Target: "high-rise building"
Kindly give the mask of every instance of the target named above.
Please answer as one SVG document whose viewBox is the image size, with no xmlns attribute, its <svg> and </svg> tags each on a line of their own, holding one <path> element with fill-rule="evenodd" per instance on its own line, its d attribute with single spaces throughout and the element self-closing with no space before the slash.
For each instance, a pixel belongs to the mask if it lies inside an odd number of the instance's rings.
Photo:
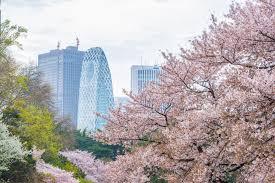
<svg viewBox="0 0 275 183">
<path fill-rule="evenodd" d="M 79 94 L 80 77 L 83 57 L 85 52 L 78 50 L 78 47 L 70 46 L 65 49 L 59 49 L 52 50 L 48 53 L 40 54 L 38 57 L 38 69 L 42 74 L 42 80 L 50 85 L 52 90 L 52 94 L 54 102 L 55 107 L 60 117 L 70 117 L 75 128 L 77 125 L 78 102 Z"/>
<path fill-rule="evenodd" d="M 77 128 L 81 130 L 94 131 L 102 128 L 106 124 L 106 120 L 103 119 L 95 114 L 98 113 L 104 115 L 108 114 L 109 110 L 114 107 L 114 102 L 111 75 L 106 57 L 102 49 L 98 47 L 87 50 L 83 60 L 81 77 L 80 84 L 80 93 L 79 98 L 78 121 Z"/>
<path fill-rule="evenodd" d="M 131 90 L 134 94 L 138 94 L 143 91 L 146 86 L 151 82 L 158 82 L 159 80 L 159 75 L 161 71 L 161 67 L 159 66 L 149 66 L 137 65 L 133 65 L 131 68 Z"/>
</svg>

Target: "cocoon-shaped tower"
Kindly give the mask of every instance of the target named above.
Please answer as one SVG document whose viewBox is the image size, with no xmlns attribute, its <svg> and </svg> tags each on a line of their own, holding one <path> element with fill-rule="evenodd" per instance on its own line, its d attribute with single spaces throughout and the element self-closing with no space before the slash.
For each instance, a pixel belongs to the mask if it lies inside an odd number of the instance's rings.
<svg viewBox="0 0 275 183">
<path fill-rule="evenodd" d="M 110 110 L 114 105 L 114 101 L 112 83 L 111 75 L 107 60 L 103 50 L 99 47 L 95 47 L 88 50 L 85 55 L 82 64 L 82 68 L 80 82 L 79 94 L 78 115 L 77 129 L 91 131 L 95 131 L 102 128 L 107 122 L 102 118 L 97 116 L 96 113 L 107 115 Z"/>
</svg>

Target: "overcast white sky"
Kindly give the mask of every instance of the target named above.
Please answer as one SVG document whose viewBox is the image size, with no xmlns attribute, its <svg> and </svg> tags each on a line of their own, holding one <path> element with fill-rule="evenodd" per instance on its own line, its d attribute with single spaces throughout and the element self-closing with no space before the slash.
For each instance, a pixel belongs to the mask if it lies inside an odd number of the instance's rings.
<svg viewBox="0 0 275 183">
<path fill-rule="evenodd" d="M 80 37 L 80 50 L 87 50 L 88 48 L 98 46 L 103 48 L 107 57 L 113 80 L 114 96 L 122 96 L 122 88 L 130 90 L 130 69 L 131 65 L 141 64 L 159 64 L 163 62 L 159 50 L 167 50 L 177 53 L 179 47 L 188 45 L 188 41 L 206 29 L 210 21 L 210 14 L 213 13 L 218 17 L 222 17 L 223 14 L 227 13 L 231 0 L 2 0 L 3 19 L 10 19 L 12 23 L 24 26 L 29 30 L 28 35 L 23 41 L 24 51 L 16 50 L 15 55 L 18 60 L 22 62 L 37 62 L 37 55 L 56 48 L 57 43 L 60 39 L 63 48 L 69 45 L 75 45 L 75 38 Z"/>
</svg>

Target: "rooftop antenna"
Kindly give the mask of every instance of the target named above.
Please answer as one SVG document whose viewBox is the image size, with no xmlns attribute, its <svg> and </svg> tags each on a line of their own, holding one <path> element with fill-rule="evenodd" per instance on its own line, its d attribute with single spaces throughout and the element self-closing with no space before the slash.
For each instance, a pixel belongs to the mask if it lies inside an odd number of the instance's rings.
<svg viewBox="0 0 275 183">
<path fill-rule="evenodd" d="M 61 45 L 60 41 L 58 41 L 57 46 L 58 51 L 60 49 L 60 45 Z"/>
<path fill-rule="evenodd" d="M 76 38 L 77 48 L 78 48 L 80 44 L 79 38 L 78 37 Z"/>
</svg>

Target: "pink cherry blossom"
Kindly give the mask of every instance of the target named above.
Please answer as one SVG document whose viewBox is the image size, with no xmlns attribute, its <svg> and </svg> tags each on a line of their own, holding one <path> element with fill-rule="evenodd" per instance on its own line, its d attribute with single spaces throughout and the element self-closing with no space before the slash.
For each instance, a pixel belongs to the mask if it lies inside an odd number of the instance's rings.
<svg viewBox="0 0 275 183">
<path fill-rule="evenodd" d="M 96 183 L 97 182 L 104 182 L 104 177 L 102 177 L 103 174 L 105 170 L 105 166 L 103 162 L 99 160 L 96 160 L 94 156 L 90 155 L 92 154 L 84 151 L 77 150 L 75 151 L 69 151 L 61 152 L 60 154 L 67 158 L 68 160 L 77 166 L 86 174 L 86 178 Z"/>
<path fill-rule="evenodd" d="M 67 172 L 51 165 L 46 163 L 42 160 L 38 160 L 36 164 L 36 168 L 38 172 L 48 175 L 49 175 L 54 178 L 54 182 L 58 183 L 78 183 L 78 180 L 76 180 L 71 172 Z M 49 183 L 53 183 L 53 181 L 50 179 L 46 179 L 45 182 Z"/>
<path fill-rule="evenodd" d="M 128 150 L 125 155 L 121 156 L 114 162 L 106 164 L 106 172 L 110 182 L 147 182 L 155 169 L 163 173 L 159 175 L 170 182 L 223 182 L 231 178 L 239 182 L 275 182 L 274 136 L 275 103 L 275 0 L 251 0 L 241 4 L 233 3 L 224 21 L 219 21 L 212 15 L 212 23 L 207 31 L 192 41 L 190 49 L 181 48 L 181 53 L 178 57 L 170 53 L 163 53 L 166 63 L 162 66 L 163 70 L 159 84 L 152 84 L 140 95 L 134 95 L 127 93 L 131 99 L 131 103 L 113 110 L 110 115 L 104 117 L 109 121 L 104 130 L 94 135 L 100 140 L 112 144 L 123 144 Z"/>
<path fill-rule="evenodd" d="M 35 147 L 32 150 L 32 155 L 33 157 L 36 161 L 36 168 L 37 172 L 41 173 L 47 176 L 43 181 L 47 183 L 54 183 L 52 182 L 61 183 L 78 183 L 78 180 L 76 180 L 71 172 L 67 172 L 44 162 L 41 158 L 42 154 L 46 151 L 44 150 L 40 150 Z"/>
</svg>

